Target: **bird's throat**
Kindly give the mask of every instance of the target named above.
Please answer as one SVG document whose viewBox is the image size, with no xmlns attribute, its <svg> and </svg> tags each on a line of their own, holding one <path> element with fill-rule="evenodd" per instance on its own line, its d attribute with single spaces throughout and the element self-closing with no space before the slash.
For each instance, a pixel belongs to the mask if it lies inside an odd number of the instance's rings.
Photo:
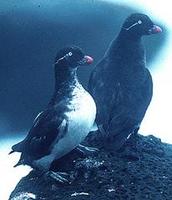
<svg viewBox="0 0 172 200">
<path fill-rule="evenodd" d="M 65 87 L 65 85 L 71 85 L 76 84 L 74 83 L 78 80 L 77 77 L 76 69 L 66 68 L 58 70 L 60 69 L 55 69 L 55 89 L 58 90 L 63 87 Z"/>
</svg>

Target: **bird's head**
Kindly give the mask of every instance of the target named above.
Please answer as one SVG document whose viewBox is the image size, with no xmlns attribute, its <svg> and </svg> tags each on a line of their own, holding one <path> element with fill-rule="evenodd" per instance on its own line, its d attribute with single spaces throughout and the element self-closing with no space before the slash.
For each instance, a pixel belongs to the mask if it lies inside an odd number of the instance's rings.
<svg viewBox="0 0 172 200">
<path fill-rule="evenodd" d="M 133 13 L 135 14 L 131 14 L 125 21 L 122 27 L 122 29 L 131 34 L 132 34 L 140 36 L 154 34 L 162 32 L 162 30 L 159 26 L 155 25 L 152 21 L 147 15 L 138 13 Z"/>
<path fill-rule="evenodd" d="M 71 47 L 66 47 L 60 50 L 57 54 L 55 60 L 55 65 L 57 64 L 72 68 L 77 68 L 79 66 L 88 65 L 92 63 L 93 62 L 93 58 L 89 56 L 85 55 L 81 49 L 82 48 L 80 48 L 76 46 L 69 46 Z"/>
</svg>

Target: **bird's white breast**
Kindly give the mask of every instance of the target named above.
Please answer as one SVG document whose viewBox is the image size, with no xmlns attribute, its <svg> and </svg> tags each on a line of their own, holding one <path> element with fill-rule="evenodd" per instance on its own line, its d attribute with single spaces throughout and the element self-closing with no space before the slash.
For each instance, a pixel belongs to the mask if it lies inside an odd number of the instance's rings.
<svg viewBox="0 0 172 200">
<path fill-rule="evenodd" d="M 57 159 L 74 149 L 77 146 L 83 141 L 93 127 L 96 115 L 96 106 L 94 101 L 90 94 L 81 87 L 83 86 L 79 85 L 74 90 L 72 94 L 73 96 L 68 106 L 68 107 L 70 111 L 66 112 L 65 114 L 67 118 L 68 128 L 67 133 L 55 144 L 52 152 L 57 155 L 56 156 L 56 160 Z"/>
</svg>

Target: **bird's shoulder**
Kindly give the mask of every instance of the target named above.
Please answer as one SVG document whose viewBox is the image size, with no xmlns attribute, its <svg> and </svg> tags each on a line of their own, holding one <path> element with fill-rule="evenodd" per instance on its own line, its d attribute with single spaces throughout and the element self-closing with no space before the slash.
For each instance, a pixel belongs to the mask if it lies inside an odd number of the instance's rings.
<svg viewBox="0 0 172 200">
<path fill-rule="evenodd" d="M 38 114 L 28 134 L 25 139 L 21 142 L 13 146 L 12 150 L 25 153 L 31 155 L 31 154 L 35 156 L 35 157 L 39 157 L 44 154 L 46 154 L 49 152 L 50 148 L 54 141 L 58 141 L 63 135 L 67 130 L 67 121 L 62 114 L 57 115 L 57 111 L 54 109 L 50 108 Z"/>
<path fill-rule="evenodd" d="M 100 86 L 101 88 L 102 83 L 104 83 L 104 79 L 106 75 L 107 71 L 106 67 L 108 63 L 106 58 L 102 58 L 104 59 L 100 60 L 94 68 L 90 76 L 88 84 L 88 89 L 91 94 L 94 94 L 94 91 L 98 89 Z"/>
<path fill-rule="evenodd" d="M 29 134 L 31 138 L 36 137 L 43 137 L 47 136 L 47 138 L 51 138 L 50 137 L 58 134 L 59 130 L 61 127 L 63 121 L 65 121 L 65 117 L 62 111 L 61 113 L 59 109 L 51 108 L 49 108 L 44 111 L 38 114 L 38 115 L 35 119 L 32 127 L 29 132 Z M 48 133 L 52 132 L 51 133 L 51 134 Z"/>
</svg>

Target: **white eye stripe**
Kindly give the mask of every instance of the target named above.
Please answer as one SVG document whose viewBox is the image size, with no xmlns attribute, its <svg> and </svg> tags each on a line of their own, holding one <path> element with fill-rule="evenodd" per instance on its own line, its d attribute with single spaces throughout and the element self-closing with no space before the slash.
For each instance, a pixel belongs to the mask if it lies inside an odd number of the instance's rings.
<svg viewBox="0 0 172 200">
<path fill-rule="evenodd" d="M 73 54 L 74 53 L 70 52 L 66 54 L 63 58 L 71 57 Z"/>
<path fill-rule="evenodd" d="M 67 58 L 72 56 L 73 54 L 74 53 L 71 52 L 67 53 L 67 54 L 56 61 L 55 64 L 57 64 L 60 60 L 67 59 Z"/>
<path fill-rule="evenodd" d="M 124 29 L 129 30 L 135 26 L 138 25 L 142 24 L 142 21 L 141 20 L 137 20 L 139 21 L 133 24 L 129 27 L 128 28 L 124 28 Z"/>
</svg>

